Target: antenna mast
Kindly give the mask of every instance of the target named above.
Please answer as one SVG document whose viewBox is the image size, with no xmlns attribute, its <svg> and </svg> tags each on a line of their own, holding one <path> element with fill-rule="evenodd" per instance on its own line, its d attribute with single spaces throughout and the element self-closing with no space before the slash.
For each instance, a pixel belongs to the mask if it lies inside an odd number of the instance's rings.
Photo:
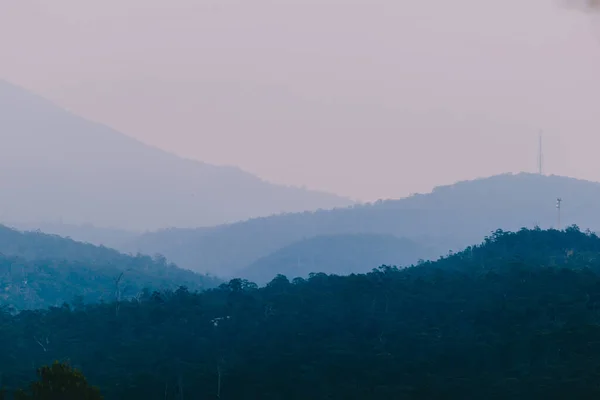
<svg viewBox="0 0 600 400">
<path fill-rule="evenodd" d="M 540 131 L 539 135 L 539 139 L 538 158 L 538 171 L 539 175 L 543 175 L 543 157 L 542 138 L 542 132 Z"/>
<path fill-rule="evenodd" d="M 562 200 L 561 198 L 557 198 L 556 208 L 557 208 L 558 229 L 559 231 L 561 228 L 561 204 Z"/>
</svg>

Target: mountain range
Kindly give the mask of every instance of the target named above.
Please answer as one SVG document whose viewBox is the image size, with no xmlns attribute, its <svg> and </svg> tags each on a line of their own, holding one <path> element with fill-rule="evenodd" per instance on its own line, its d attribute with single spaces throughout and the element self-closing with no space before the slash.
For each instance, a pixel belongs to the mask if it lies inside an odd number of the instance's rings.
<svg viewBox="0 0 600 400">
<path fill-rule="evenodd" d="M 265 282 L 280 273 L 303 276 L 316 271 L 335 273 L 365 272 L 380 262 L 408 265 L 420 259 L 434 259 L 451 251 L 460 250 L 496 229 L 513 230 L 537 225 L 546 228 L 559 226 L 555 200 L 562 197 L 561 226 L 574 224 L 594 230 L 600 226 L 600 184 L 572 178 L 523 173 L 499 175 L 437 187 L 430 193 L 360 205 L 336 195 L 271 184 L 237 168 L 216 166 L 185 159 L 141 143 L 106 126 L 85 120 L 46 100 L 12 84 L 0 80 L 0 191 L 0 220 L 20 229 L 44 231 L 95 244 L 102 244 L 130 254 L 161 254 L 180 267 L 225 278 L 240 276 Z"/>
<path fill-rule="evenodd" d="M 152 230 L 170 227 L 193 227 L 214 225 L 284 212 L 311 210 L 351 205 L 351 200 L 331 194 L 272 184 L 235 167 L 217 166 L 182 158 L 139 142 L 104 125 L 86 120 L 40 97 L 0 79 L 0 189 L 3 195 L 0 199 L 0 221 L 31 224 L 61 221 L 70 225 L 92 224 L 98 227 L 138 231 Z"/>
<path fill-rule="evenodd" d="M 498 229 L 510 230 L 538 226 L 545 228 L 558 227 L 556 199 L 562 197 L 561 221 L 562 227 L 575 224 L 582 228 L 594 230 L 600 227 L 600 183 L 585 181 L 566 177 L 521 173 L 499 175 L 435 188 L 431 193 L 414 195 L 400 200 L 390 200 L 338 209 L 270 216 L 211 228 L 191 229 L 169 229 L 142 235 L 121 246 L 122 251 L 151 254 L 159 253 L 183 267 L 224 276 L 244 275 L 244 268 L 254 264 L 288 246 L 323 235 L 350 235 L 354 234 L 373 235 L 389 235 L 409 240 L 426 249 L 424 253 L 432 258 L 462 249 Z M 284 263 L 278 268 L 270 262 L 272 276 L 285 272 Z M 302 247 L 312 243 L 319 247 L 316 242 L 305 242 Z M 365 272 L 371 267 L 364 265 Z"/>
</svg>

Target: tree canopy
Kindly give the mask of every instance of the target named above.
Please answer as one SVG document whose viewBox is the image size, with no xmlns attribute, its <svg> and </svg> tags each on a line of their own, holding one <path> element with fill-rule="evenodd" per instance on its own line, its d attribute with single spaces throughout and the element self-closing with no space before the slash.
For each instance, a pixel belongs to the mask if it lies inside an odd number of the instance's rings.
<svg viewBox="0 0 600 400">
<path fill-rule="evenodd" d="M 83 374 L 66 363 L 60 363 L 56 361 L 51 365 L 42 367 L 37 370 L 37 374 L 39 379 L 31 384 L 28 391 L 18 390 L 15 394 L 15 400 L 102 400 L 99 389 L 88 384 L 87 380 Z"/>
<path fill-rule="evenodd" d="M 98 386 L 106 399 L 142 398 L 149 399 L 211 398 L 232 399 L 371 399 L 394 398 L 419 399 L 530 399 L 599 398 L 600 361 L 600 274 L 600 238 L 573 227 L 565 231 L 526 230 L 494 233 L 482 244 L 433 262 L 402 269 L 384 266 L 366 274 L 344 276 L 313 274 L 307 279 L 290 280 L 280 275 L 263 288 L 238 278 L 209 291 L 193 292 L 184 289 L 151 293 L 142 298 L 123 302 L 117 314 L 114 302 L 78 309 L 62 307 L 0 315 L 0 364 L 4 384 L 10 392 L 31 382 L 32 365 L 46 365 L 55 360 L 66 360 L 86 374 L 91 384 Z"/>
</svg>

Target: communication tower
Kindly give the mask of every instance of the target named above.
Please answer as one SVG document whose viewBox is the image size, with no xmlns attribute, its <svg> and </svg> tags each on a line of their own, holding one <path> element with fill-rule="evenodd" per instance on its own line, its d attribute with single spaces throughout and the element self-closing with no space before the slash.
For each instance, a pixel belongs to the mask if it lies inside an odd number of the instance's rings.
<svg viewBox="0 0 600 400">
<path fill-rule="evenodd" d="M 538 171 L 539 175 L 543 175 L 543 156 L 542 137 L 542 132 L 540 132 L 539 135 L 538 155 Z"/>
<path fill-rule="evenodd" d="M 557 198 L 556 206 L 557 210 L 557 222 L 558 230 L 562 229 L 561 228 L 561 204 L 562 200 L 561 198 Z"/>
</svg>

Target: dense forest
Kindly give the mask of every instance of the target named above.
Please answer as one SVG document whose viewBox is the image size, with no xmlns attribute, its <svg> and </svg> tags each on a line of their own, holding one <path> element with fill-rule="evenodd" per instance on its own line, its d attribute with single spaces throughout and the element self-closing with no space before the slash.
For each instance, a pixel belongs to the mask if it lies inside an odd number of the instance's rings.
<svg viewBox="0 0 600 400">
<path fill-rule="evenodd" d="M 0 225 L 0 304 L 10 305 L 14 310 L 43 308 L 73 301 L 87 303 L 128 299 L 142 294 L 143 290 L 154 290 L 175 289 L 183 284 L 193 290 L 197 290 L 215 287 L 220 283 L 216 278 L 181 269 L 160 256 L 151 257 L 142 255 L 132 256 L 123 254 L 111 249 L 78 242 L 54 235 L 49 235 L 37 232 L 20 232 Z"/>
<path fill-rule="evenodd" d="M 430 193 L 413 195 L 403 199 L 382 201 L 339 209 L 277 215 L 211 228 L 189 229 L 172 229 L 146 234 L 118 248 L 124 251 L 151 254 L 160 253 L 180 266 L 202 272 L 208 272 L 225 277 L 285 247 L 306 239 L 323 235 L 368 234 L 390 235 L 411 240 L 435 251 L 436 258 L 450 250 L 458 251 L 478 241 L 490 232 L 499 228 L 512 231 L 525 227 L 533 228 L 536 224 L 545 229 L 556 227 L 556 197 L 563 198 L 562 219 L 564 226 L 575 224 L 587 228 L 600 228 L 600 183 L 557 176 L 544 176 L 536 174 L 521 173 L 501 175 L 438 187 Z M 283 267 L 275 273 L 288 274 Z"/>
<path fill-rule="evenodd" d="M 29 385 L 35 378 L 35 368 L 57 360 L 67 362 L 84 373 L 91 384 L 98 387 L 105 399 L 431 399 L 597 399 L 600 392 L 600 237 L 573 227 L 563 231 L 534 229 L 515 232 L 496 231 L 481 244 L 433 262 L 424 262 L 409 268 L 381 267 L 369 273 L 346 276 L 317 274 L 291 281 L 280 275 L 263 288 L 238 278 L 209 291 L 194 292 L 182 287 L 174 291 L 150 292 L 129 301 L 91 305 L 74 304 L 42 310 L 0 314 L 0 375 L 7 394 Z"/>
</svg>

